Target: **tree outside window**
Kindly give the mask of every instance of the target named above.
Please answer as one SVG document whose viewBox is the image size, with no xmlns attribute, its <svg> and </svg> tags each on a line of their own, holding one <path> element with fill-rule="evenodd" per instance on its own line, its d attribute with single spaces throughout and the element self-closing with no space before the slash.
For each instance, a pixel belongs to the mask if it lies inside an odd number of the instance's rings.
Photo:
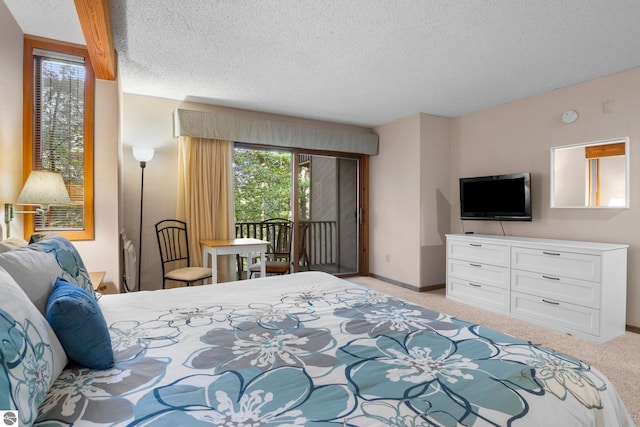
<svg viewBox="0 0 640 427">
<path fill-rule="evenodd" d="M 234 153 L 234 182 L 235 214 L 236 222 L 258 222 L 271 218 L 291 219 L 291 162 L 292 154 L 288 152 L 271 151 L 240 148 L 235 148 Z"/>
</svg>

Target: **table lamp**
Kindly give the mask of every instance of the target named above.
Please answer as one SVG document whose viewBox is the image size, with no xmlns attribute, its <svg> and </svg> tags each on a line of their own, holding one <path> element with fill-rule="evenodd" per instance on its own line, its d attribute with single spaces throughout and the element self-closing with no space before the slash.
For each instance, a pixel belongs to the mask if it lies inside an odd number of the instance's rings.
<svg viewBox="0 0 640 427">
<path fill-rule="evenodd" d="M 5 203 L 5 214 L 6 238 L 10 238 L 10 223 L 13 219 L 15 214 L 46 214 L 50 206 L 63 206 L 72 204 L 67 190 L 61 175 L 57 172 L 41 170 L 33 170 L 30 174 L 16 202 L 17 205 L 35 206 L 36 210 L 22 211 L 15 211 L 12 203 Z"/>
</svg>

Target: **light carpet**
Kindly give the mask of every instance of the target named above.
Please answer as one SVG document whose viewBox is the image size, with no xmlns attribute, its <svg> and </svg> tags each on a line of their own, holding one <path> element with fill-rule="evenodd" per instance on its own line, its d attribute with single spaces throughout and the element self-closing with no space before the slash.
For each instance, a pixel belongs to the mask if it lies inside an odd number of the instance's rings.
<svg viewBox="0 0 640 427">
<path fill-rule="evenodd" d="M 633 418 L 636 425 L 640 426 L 640 334 L 630 332 L 602 344 L 597 344 L 572 336 L 467 305 L 447 300 L 444 289 L 427 292 L 420 292 L 402 287 L 370 277 L 359 276 L 348 279 L 373 289 L 435 310 L 467 321 L 479 324 L 574 357 L 592 365 L 608 377 L 621 396 Z"/>
</svg>

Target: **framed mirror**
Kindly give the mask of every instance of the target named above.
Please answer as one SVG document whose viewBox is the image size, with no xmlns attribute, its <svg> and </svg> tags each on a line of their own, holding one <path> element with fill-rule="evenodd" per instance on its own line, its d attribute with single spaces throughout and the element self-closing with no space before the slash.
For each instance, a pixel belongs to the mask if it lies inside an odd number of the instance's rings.
<svg viewBox="0 0 640 427">
<path fill-rule="evenodd" d="M 629 136 L 611 139 L 556 147 L 551 148 L 551 208 L 629 208 Z"/>
</svg>

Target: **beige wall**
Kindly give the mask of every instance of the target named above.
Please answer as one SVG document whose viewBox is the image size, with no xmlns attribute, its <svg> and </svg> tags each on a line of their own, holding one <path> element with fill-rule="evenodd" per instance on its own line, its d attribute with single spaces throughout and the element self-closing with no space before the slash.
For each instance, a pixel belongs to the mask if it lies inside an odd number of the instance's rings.
<svg viewBox="0 0 640 427">
<path fill-rule="evenodd" d="M 0 73 L 1 77 L 0 82 L 0 128 L 0 204 L 2 223 L 2 238 L 6 237 L 4 221 L 4 203 L 13 202 L 19 193 L 22 186 L 22 70 L 23 44 L 23 34 L 3 2 L 0 2 Z M 23 228 L 21 215 L 17 215 L 11 224 L 11 236 L 23 238 L 22 232 Z"/>
<path fill-rule="evenodd" d="M 172 113 L 178 108 L 243 115 L 249 117 L 280 120 L 296 124 L 304 124 L 369 133 L 370 129 L 295 118 L 184 101 L 128 94 L 122 94 L 122 115 L 121 132 L 122 146 L 121 195 L 122 223 L 124 229 L 136 248 L 138 248 L 140 213 L 140 183 L 141 177 L 139 164 L 132 157 L 131 147 L 137 145 L 155 148 L 156 152 L 152 161 L 148 162 L 145 169 L 141 273 L 142 290 L 158 289 L 162 286 L 160 259 L 153 225 L 162 219 L 175 218 L 177 198 L 177 162 L 178 150 L 177 139 L 173 137 Z"/>
<path fill-rule="evenodd" d="M 420 258 L 421 236 L 420 205 L 421 171 L 421 114 L 417 114 L 373 129 L 379 134 L 379 155 L 370 157 L 370 210 L 369 214 L 370 224 L 370 241 L 369 254 L 370 270 L 372 274 L 416 287 L 420 287 Z"/>
<path fill-rule="evenodd" d="M 120 201 L 123 213 L 122 222 L 123 229 L 132 242 L 137 252 L 139 247 L 141 169 L 138 162 L 133 158 L 132 146 L 141 146 L 155 148 L 154 158 L 146 164 L 144 175 L 144 189 L 142 249 L 139 259 L 141 271 L 141 290 L 161 289 L 162 279 L 158 247 L 153 225 L 162 219 L 175 218 L 176 214 L 178 149 L 177 140 L 173 138 L 172 112 L 181 105 L 179 101 L 126 94 L 122 94 L 122 143 L 121 180 L 122 184 Z"/>
<path fill-rule="evenodd" d="M 443 281 L 445 252 L 442 239 L 445 232 L 461 233 L 462 231 L 502 235 L 502 228 L 509 235 L 621 243 L 629 244 L 627 323 L 640 327 L 640 229 L 637 225 L 640 203 L 635 186 L 640 180 L 640 156 L 636 155 L 640 135 L 640 69 L 634 69 L 453 119 L 440 118 L 423 114 L 415 115 L 375 128 L 380 137 L 380 155 L 371 158 L 370 211 L 370 269 L 372 274 L 415 287 L 426 286 Z M 610 139 L 625 136 L 631 137 L 631 209 L 597 210 L 550 208 L 550 148 L 555 146 Z M 459 198 L 458 181 L 459 177 L 526 172 L 532 172 L 533 222 L 508 222 L 460 221 L 459 216 Z M 561 115 L 566 110 L 577 110 L 579 119 L 571 124 L 562 124 Z M 603 102 L 613 103 L 613 112 L 603 113 Z"/>
<path fill-rule="evenodd" d="M 94 240 L 74 242 L 86 265 L 90 271 L 106 271 L 104 282 L 113 283 L 117 289 L 120 283 L 120 273 L 119 266 L 120 260 L 118 206 L 118 186 L 117 182 L 118 172 L 118 89 L 117 82 L 101 80 L 96 80 L 95 96 L 94 147 L 94 206 L 95 236 Z"/>
<path fill-rule="evenodd" d="M 446 280 L 446 239 L 445 234 L 449 232 L 450 226 L 450 207 L 447 198 L 450 193 L 449 167 L 450 163 L 450 119 L 425 114 L 421 114 L 420 159 L 421 159 L 420 176 L 420 287 L 425 287 L 444 284 Z"/>
<path fill-rule="evenodd" d="M 105 282 L 119 283 L 118 263 L 119 259 L 118 243 L 117 186 L 117 108 L 117 86 L 115 82 L 97 81 L 96 91 L 95 144 L 95 178 L 95 240 L 75 243 L 89 271 L 106 271 Z M 22 186 L 22 69 L 23 35 L 4 3 L 0 1 L 0 73 L 3 77 L 0 82 L 0 128 L 0 202 L 4 203 L 15 201 Z M 15 237 L 23 237 L 23 225 L 21 215 L 17 215 L 11 225 L 11 235 Z"/>
<path fill-rule="evenodd" d="M 640 137 L 640 68 L 531 97 L 505 105 L 468 115 L 452 120 L 451 151 L 451 192 L 449 198 L 451 206 L 451 232 L 458 233 L 464 231 L 459 216 L 459 197 L 457 183 L 459 177 L 531 171 L 533 216 L 533 222 L 502 222 L 505 233 L 509 235 L 619 243 L 629 244 L 628 263 L 627 323 L 640 327 L 640 228 L 638 224 L 640 209 L 640 158 L 638 154 Z M 610 210 L 550 209 L 550 148 L 554 146 L 609 139 L 628 135 L 631 140 L 631 192 L 630 209 Z M 501 234 L 500 222 L 464 221 L 464 230 L 478 233 Z M 576 110 L 579 114 L 578 120 L 571 124 L 562 124 L 561 115 L 566 110 Z M 603 113 L 603 104 L 606 100 L 614 104 L 614 112 Z"/>
<path fill-rule="evenodd" d="M 448 199 L 450 192 L 449 170 L 450 164 L 450 119 L 426 114 L 417 114 L 374 129 L 380 137 L 379 155 L 370 158 L 370 272 L 376 276 L 388 279 L 417 289 L 445 283 L 445 234 L 449 232 L 450 210 Z"/>
</svg>

